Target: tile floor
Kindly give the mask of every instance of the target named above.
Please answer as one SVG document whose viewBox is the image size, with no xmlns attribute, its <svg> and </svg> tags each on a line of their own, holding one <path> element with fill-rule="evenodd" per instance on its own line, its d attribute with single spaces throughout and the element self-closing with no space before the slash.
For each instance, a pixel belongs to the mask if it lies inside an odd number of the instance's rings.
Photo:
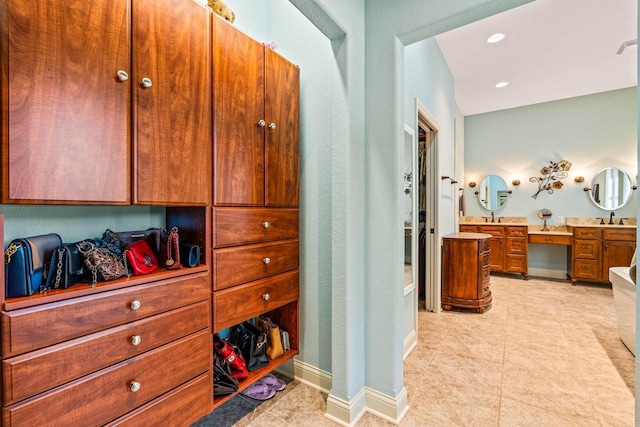
<svg viewBox="0 0 640 427">
<path fill-rule="evenodd" d="M 531 279 L 526 281 L 506 276 L 492 276 L 493 306 L 482 315 L 466 312 L 419 313 L 419 342 L 405 362 L 405 380 L 410 408 L 400 426 L 634 426 L 634 358 L 618 338 L 611 287 L 580 283 L 575 287 L 566 282 Z M 280 427 L 285 426 L 336 426 L 324 417 L 327 396 L 294 380 L 271 400 L 260 402 L 239 395 L 197 423 L 193 427 L 216 426 Z M 367 413 L 356 426 L 391 426 L 392 424 Z"/>
</svg>

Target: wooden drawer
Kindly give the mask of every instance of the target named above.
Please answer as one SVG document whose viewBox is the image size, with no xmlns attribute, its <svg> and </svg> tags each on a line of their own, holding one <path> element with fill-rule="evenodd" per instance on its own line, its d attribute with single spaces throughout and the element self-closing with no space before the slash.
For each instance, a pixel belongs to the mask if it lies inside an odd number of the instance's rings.
<svg viewBox="0 0 640 427">
<path fill-rule="evenodd" d="M 491 244 L 489 240 L 485 240 L 481 241 L 481 252 L 484 253 L 489 252 L 491 249 Z"/>
<path fill-rule="evenodd" d="M 596 240 L 575 240 L 573 247 L 573 254 L 574 258 L 590 259 L 597 260 L 599 256 L 599 242 Z"/>
<path fill-rule="evenodd" d="M 216 332 L 237 324 L 243 321 L 296 300 L 299 298 L 299 274 L 297 270 L 276 276 L 219 291 L 213 292 L 213 330 Z"/>
<path fill-rule="evenodd" d="M 169 422 L 174 426 L 188 426 L 210 412 L 213 379 L 210 374 L 206 373 L 191 381 L 112 422 L 105 427 L 121 426 L 134 427 L 163 426 Z"/>
<path fill-rule="evenodd" d="M 476 232 L 476 226 L 470 225 L 462 225 L 462 223 L 459 227 L 460 232 Z"/>
<path fill-rule="evenodd" d="M 3 360 L 4 392 L 4 406 L 11 404 L 86 375 L 208 327 L 210 317 L 208 300 L 107 330 L 15 357 Z M 135 346 L 131 341 L 134 336 L 140 337 L 141 342 Z"/>
<path fill-rule="evenodd" d="M 512 237 L 526 237 L 528 232 L 528 228 L 524 226 L 508 226 L 507 229 L 507 236 Z"/>
<path fill-rule="evenodd" d="M 600 275 L 599 273 L 600 269 L 598 260 L 575 259 L 574 262 L 573 273 L 574 279 L 579 279 L 600 280 Z"/>
<path fill-rule="evenodd" d="M 485 252 L 480 255 L 480 265 L 482 268 L 486 268 L 488 269 L 490 265 L 490 252 Z"/>
<path fill-rule="evenodd" d="M 269 208 L 213 208 L 213 244 L 214 248 L 289 239 L 296 239 L 299 235 L 299 228 L 298 209 Z"/>
<path fill-rule="evenodd" d="M 636 229 L 625 229 L 621 228 L 619 229 L 613 228 L 603 228 L 603 240 L 628 241 L 636 241 Z"/>
<path fill-rule="evenodd" d="M 299 265 L 299 243 L 297 239 L 292 241 L 279 242 L 237 247 L 219 249 L 213 250 L 213 289 L 218 290 L 270 276 L 297 269 Z"/>
<path fill-rule="evenodd" d="M 527 257 L 524 255 L 520 255 L 508 254 L 505 258 L 505 271 L 510 272 L 514 272 L 526 274 L 528 270 L 527 261 Z"/>
<path fill-rule="evenodd" d="M 490 282 L 490 270 L 487 266 L 486 268 L 482 268 L 482 284 L 484 285 L 488 285 Z"/>
<path fill-rule="evenodd" d="M 507 254 L 521 254 L 523 255 L 527 253 L 527 243 L 526 239 L 522 237 L 515 238 L 507 237 L 506 242 L 506 250 Z"/>
<path fill-rule="evenodd" d="M 573 234 L 576 239 L 598 239 L 601 234 L 601 228 L 574 228 Z"/>
<path fill-rule="evenodd" d="M 567 245 L 565 246 L 571 245 L 571 235 L 551 235 L 533 234 L 529 234 L 528 237 L 529 243 L 538 244 L 546 244 L 563 245 Z"/>
<path fill-rule="evenodd" d="M 478 232 L 481 233 L 485 233 L 490 234 L 494 236 L 503 236 L 505 233 L 505 227 L 503 226 L 487 225 L 482 225 L 477 227 Z"/>
<path fill-rule="evenodd" d="M 111 291 L 2 313 L 3 347 L 3 357 L 11 356 L 37 349 L 127 323 L 200 301 L 208 299 L 210 294 L 209 274 L 198 274 L 191 276 L 185 276 L 175 279 L 169 279 L 138 286 Z M 137 309 L 132 309 L 132 301 L 138 301 L 141 306 Z"/>
<path fill-rule="evenodd" d="M 117 364 L 30 399 L 10 406 L 3 409 L 4 426 L 38 426 L 51 425 L 54 420 L 56 425 L 80 426 L 101 425 L 115 419 L 194 378 L 208 371 L 211 363 L 211 334 L 205 330 Z M 139 383 L 140 387 L 135 393 L 131 387 L 133 382 Z"/>
</svg>

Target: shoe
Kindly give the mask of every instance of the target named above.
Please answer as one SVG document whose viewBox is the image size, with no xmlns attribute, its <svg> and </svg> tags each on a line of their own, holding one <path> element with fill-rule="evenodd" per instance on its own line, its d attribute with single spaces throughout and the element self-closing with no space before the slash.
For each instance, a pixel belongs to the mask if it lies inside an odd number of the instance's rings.
<svg viewBox="0 0 640 427">
<path fill-rule="evenodd" d="M 281 391 L 285 389 L 286 385 L 286 383 L 275 376 L 276 375 L 270 374 L 268 374 L 264 376 L 264 377 L 257 381 L 257 383 L 265 384 L 266 385 L 276 391 Z"/>
<path fill-rule="evenodd" d="M 253 399 L 264 401 L 269 399 L 273 397 L 276 393 L 274 389 L 265 384 L 258 382 L 256 382 L 243 391 L 242 394 Z"/>
<path fill-rule="evenodd" d="M 231 373 L 234 378 L 239 379 L 244 379 L 248 377 L 248 372 L 246 363 L 239 349 L 228 342 L 224 340 L 222 340 L 218 334 L 214 334 L 214 348 L 217 353 L 225 359 L 226 359 L 230 366 L 232 371 Z"/>
</svg>

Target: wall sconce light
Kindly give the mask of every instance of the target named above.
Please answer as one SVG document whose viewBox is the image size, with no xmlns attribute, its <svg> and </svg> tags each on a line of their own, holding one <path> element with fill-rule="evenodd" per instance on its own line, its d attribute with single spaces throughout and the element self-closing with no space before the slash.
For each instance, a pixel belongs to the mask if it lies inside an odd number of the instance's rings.
<svg viewBox="0 0 640 427">
<path fill-rule="evenodd" d="M 469 183 L 469 187 L 473 188 L 474 187 L 476 186 L 476 182 L 474 181 L 470 181 Z"/>
<path fill-rule="evenodd" d="M 576 183 L 580 183 L 584 182 L 585 178 L 582 176 L 576 176 L 574 179 L 574 180 Z"/>
<path fill-rule="evenodd" d="M 512 181 L 512 185 L 517 186 L 521 184 L 521 181 L 519 179 L 515 179 Z"/>
</svg>

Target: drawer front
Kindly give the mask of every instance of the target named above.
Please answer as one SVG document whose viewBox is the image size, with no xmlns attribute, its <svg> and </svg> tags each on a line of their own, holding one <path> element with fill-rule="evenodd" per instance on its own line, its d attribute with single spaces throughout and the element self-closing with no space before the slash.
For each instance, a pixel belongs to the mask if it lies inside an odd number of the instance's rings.
<svg viewBox="0 0 640 427">
<path fill-rule="evenodd" d="M 506 242 L 507 246 L 506 248 L 507 254 L 527 254 L 527 242 L 525 238 L 513 238 L 507 237 Z"/>
<path fill-rule="evenodd" d="M 482 254 L 483 253 L 488 252 L 491 250 L 491 245 L 490 240 L 482 240 L 480 245 Z"/>
<path fill-rule="evenodd" d="M 576 240 L 573 246 L 573 253 L 574 258 L 578 258 L 587 259 L 597 260 L 599 255 L 599 244 L 597 240 Z"/>
<path fill-rule="evenodd" d="M 61 387 L 3 409 L 4 425 L 29 426 L 50 425 L 53 419 L 57 425 L 77 426 L 82 425 L 100 425 L 109 422 L 196 377 L 208 371 L 211 361 L 211 334 L 205 330 L 100 371 Z M 135 393 L 131 387 L 134 382 L 140 383 L 139 389 Z M 163 365 L 169 369 L 160 369 Z"/>
<path fill-rule="evenodd" d="M 600 274 L 599 276 L 600 269 L 598 260 L 593 260 L 575 259 L 574 262 L 573 275 L 575 279 L 581 279 L 600 280 Z"/>
<path fill-rule="evenodd" d="M 209 301 L 205 301 L 107 330 L 15 357 L 3 360 L 4 392 L 4 402 L 5 406 L 45 391 L 109 366 L 208 327 L 210 318 Z M 134 343 L 133 337 L 140 337 L 139 345 Z"/>
<path fill-rule="evenodd" d="M 10 331 L 3 334 L 3 356 L 6 357 L 26 352 L 134 321 L 200 301 L 209 299 L 210 293 L 209 274 L 198 274 L 193 276 L 170 279 L 118 290 L 2 313 L 3 331 Z M 134 309 L 132 304 L 135 300 L 140 303 L 139 309 Z"/>
<path fill-rule="evenodd" d="M 598 228 L 576 228 L 573 230 L 573 234 L 576 239 L 598 239 L 600 236 L 600 231 L 602 231 Z"/>
<path fill-rule="evenodd" d="M 529 243 L 538 244 L 546 244 L 563 245 L 567 245 L 565 246 L 571 245 L 571 235 L 551 235 L 533 234 L 529 234 L 528 239 Z"/>
<path fill-rule="evenodd" d="M 121 426 L 134 427 L 162 426 L 167 424 L 167 420 L 171 420 L 171 425 L 178 426 L 188 426 L 210 412 L 211 396 L 213 392 L 211 388 L 212 381 L 211 374 L 207 373 L 158 398 L 138 409 L 106 425 L 106 427 Z"/>
<path fill-rule="evenodd" d="M 523 255 L 506 255 L 505 260 L 505 271 L 512 272 L 527 274 L 527 268 L 528 270 L 527 261 L 527 257 Z"/>
<path fill-rule="evenodd" d="M 514 226 L 511 226 L 507 227 L 507 236 L 512 237 L 526 237 L 528 232 L 527 227 Z"/>
<path fill-rule="evenodd" d="M 603 233 L 603 240 L 628 241 L 636 241 L 636 229 L 624 229 L 604 228 Z"/>
<path fill-rule="evenodd" d="M 505 233 L 505 227 L 503 226 L 488 226 L 490 225 L 484 226 L 478 226 L 478 232 L 481 233 L 485 233 L 490 234 L 494 236 L 503 236 Z"/>
<path fill-rule="evenodd" d="M 287 271 L 296 270 L 299 266 L 299 240 L 280 242 L 219 249 L 213 250 L 213 289 L 218 290 L 282 273 Z"/>
<path fill-rule="evenodd" d="M 486 252 L 480 255 L 480 265 L 482 268 L 486 268 L 488 269 L 490 265 L 490 253 L 488 252 Z"/>
<path fill-rule="evenodd" d="M 487 286 L 490 282 L 490 270 L 487 266 L 487 268 L 482 268 L 482 273 L 481 271 L 482 278 L 481 283 L 485 286 Z"/>
<path fill-rule="evenodd" d="M 462 223 L 459 227 L 460 232 L 476 232 L 476 226 L 470 225 L 462 225 Z"/>
<path fill-rule="evenodd" d="M 213 208 L 213 247 L 222 247 L 289 239 L 296 239 L 299 235 L 299 228 L 298 209 L 282 209 L 275 208 L 271 209 L 261 208 Z"/>
<path fill-rule="evenodd" d="M 213 308 L 214 316 L 213 327 L 215 332 L 230 327 L 248 319 L 296 300 L 299 298 L 299 275 L 298 270 L 247 284 L 238 286 L 213 293 Z"/>
</svg>

